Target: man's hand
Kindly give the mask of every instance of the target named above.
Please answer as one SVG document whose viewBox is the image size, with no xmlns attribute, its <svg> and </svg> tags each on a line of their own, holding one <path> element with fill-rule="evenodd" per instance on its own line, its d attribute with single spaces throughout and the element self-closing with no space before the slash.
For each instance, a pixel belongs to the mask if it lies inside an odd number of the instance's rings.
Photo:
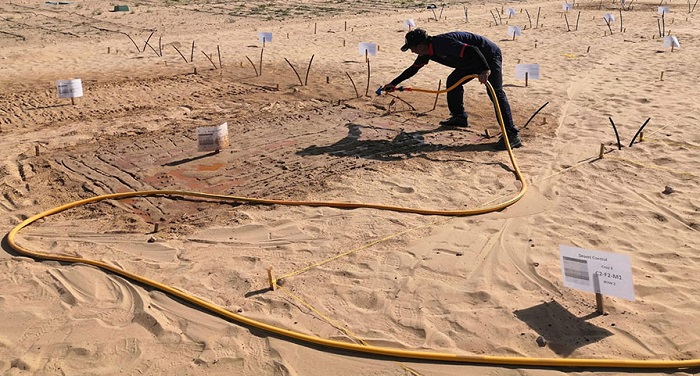
<svg viewBox="0 0 700 376">
<path fill-rule="evenodd" d="M 392 92 L 395 91 L 395 85 L 391 84 L 387 84 L 382 87 L 382 91 L 388 92 Z"/>
<path fill-rule="evenodd" d="M 490 75 L 490 70 L 485 70 L 480 73 L 478 78 L 480 83 L 482 84 L 486 84 Z"/>
</svg>

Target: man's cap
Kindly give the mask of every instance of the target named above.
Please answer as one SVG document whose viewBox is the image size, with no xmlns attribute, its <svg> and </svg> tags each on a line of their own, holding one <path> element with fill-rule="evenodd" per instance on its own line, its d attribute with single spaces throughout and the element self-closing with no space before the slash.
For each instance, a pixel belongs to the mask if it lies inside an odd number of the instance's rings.
<svg viewBox="0 0 700 376">
<path fill-rule="evenodd" d="M 426 31 L 422 29 L 418 28 L 408 32 L 405 36 L 405 44 L 401 47 L 401 51 L 405 52 L 411 48 L 416 46 L 422 43 L 425 43 L 428 39 L 428 35 Z"/>
</svg>

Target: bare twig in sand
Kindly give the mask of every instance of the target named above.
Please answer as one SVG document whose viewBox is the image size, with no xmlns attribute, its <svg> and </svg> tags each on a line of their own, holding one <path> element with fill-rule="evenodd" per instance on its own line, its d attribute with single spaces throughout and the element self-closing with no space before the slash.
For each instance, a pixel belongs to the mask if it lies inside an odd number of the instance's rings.
<svg viewBox="0 0 700 376">
<path fill-rule="evenodd" d="M 306 73 L 304 84 L 304 86 L 306 86 L 308 82 L 308 79 L 311 66 L 312 63 L 315 55 L 313 53 L 312 56 L 309 62 Z"/>
<path fill-rule="evenodd" d="M 133 39 L 128 33 L 123 32 L 123 34 L 127 36 L 132 42 L 137 49 L 137 50 L 140 54 L 141 51 L 138 46 Z"/>
<path fill-rule="evenodd" d="M 545 104 L 541 106 L 538 110 L 533 113 L 533 114 L 522 127 L 523 129 L 527 127 L 531 120 L 550 102 L 546 102 Z"/>
<path fill-rule="evenodd" d="M 210 61 L 214 68 L 215 69 L 217 69 L 217 67 L 211 58 L 203 51 L 201 51 L 204 56 Z"/>
<path fill-rule="evenodd" d="M 257 68 L 250 58 L 246 56 L 246 58 L 250 63 L 253 68 L 254 68 L 256 75 L 257 76 L 259 76 Z"/>
<path fill-rule="evenodd" d="M 356 86 L 353 79 L 352 78 L 349 74 L 348 72 L 345 72 L 348 78 L 349 78 L 354 89 L 356 94 L 356 97 L 359 98 L 360 96 Z"/>
<path fill-rule="evenodd" d="M 528 18 L 529 24 L 530 29 L 534 28 L 532 26 L 531 18 L 529 13 L 527 9 L 525 9 L 526 14 Z"/>
<path fill-rule="evenodd" d="M 495 25 L 499 25 L 499 24 L 498 20 L 497 20 L 495 15 L 494 15 L 493 11 L 489 10 L 494 20 Z"/>
<path fill-rule="evenodd" d="M 147 41 L 144 47 L 144 51 L 145 51 L 145 47 L 147 46 L 151 48 L 157 56 L 162 56 L 157 52 L 159 51 L 156 51 L 154 47 L 152 47 Z"/>
<path fill-rule="evenodd" d="M 401 98 L 392 94 L 388 93 L 385 94 L 391 96 L 395 99 L 397 99 L 401 101 L 410 107 L 412 111 L 414 111 L 416 110 L 415 107 L 408 102 Z"/>
<path fill-rule="evenodd" d="M 607 25 L 611 35 L 613 34 L 613 33 L 610 23 L 607 18 L 603 17 L 606 24 Z"/>
<path fill-rule="evenodd" d="M 578 29 L 579 21 L 581 13 L 579 10 L 576 21 L 575 30 L 576 32 Z"/>
<path fill-rule="evenodd" d="M 620 29 L 621 34 L 622 33 L 624 29 L 623 28 L 622 10 L 623 9 L 620 9 L 619 12 Z"/>
<path fill-rule="evenodd" d="M 649 117 L 638 130 L 631 141 L 629 145 L 629 147 L 632 147 L 634 142 L 641 133 L 646 125 L 647 125 L 651 118 Z M 641 137 L 640 140 L 641 142 Z"/>
<path fill-rule="evenodd" d="M 289 64 L 289 65 L 293 70 L 297 77 L 300 83 L 300 85 L 304 86 L 304 85 L 300 77 L 300 76 L 295 68 L 290 61 L 286 58 L 283 59 Z"/>
<path fill-rule="evenodd" d="M 175 45 L 172 45 L 172 46 L 180 55 L 187 64 L 188 62 L 186 58 L 181 52 Z"/>
<path fill-rule="evenodd" d="M 618 131 L 616 126 L 611 117 L 609 117 L 609 120 L 614 130 L 616 136 L 618 148 L 618 150 L 621 150 L 621 145 Z"/>
<path fill-rule="evenodd" d="M 27 39 L 23 36 L 18 34 L 15 34 L 10 32 L 0 31 L 1 34 L 4 34 L 12 36 L 18 38 L 22 39 L 24 41 Z"/>
<path fill-rule="evenodd" d="M 148 44 L 148 43 L 155 32 L 156 31 L 152 31 L 148 38 L 147 39 L 142 50 L 143 51 L 145 51 L 146 47 Z"/>
</svg>

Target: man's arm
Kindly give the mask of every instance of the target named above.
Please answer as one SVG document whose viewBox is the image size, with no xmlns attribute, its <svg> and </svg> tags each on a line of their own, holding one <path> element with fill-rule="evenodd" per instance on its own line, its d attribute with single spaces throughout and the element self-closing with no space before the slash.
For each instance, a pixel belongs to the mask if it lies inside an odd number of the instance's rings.
<svg viewBox="0 0 700 376">
<path fill-rule="evenodd" d="M 412 65 L 406 69 L 398 76 L 388 84 L 383 87 L 384 90 L 389 91 L 393 91 L 396 85 L 410 78 L 416 74 L 420 69 L 428 63 L 429 58 L 425 56 L 418 56 Z"/>
</svg>

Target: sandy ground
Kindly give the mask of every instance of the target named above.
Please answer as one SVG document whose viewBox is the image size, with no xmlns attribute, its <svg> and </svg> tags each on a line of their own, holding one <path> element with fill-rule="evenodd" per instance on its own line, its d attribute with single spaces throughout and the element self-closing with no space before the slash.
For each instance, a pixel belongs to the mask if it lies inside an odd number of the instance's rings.
<svg viewBox="0 0 700 376">
<path fill-rule="evenodd" d="M 63 204 L 108 193 L 153 190 L 181 190 L 267 199 L 367 203 L 436 210 L 465 210 L 493 205 L 516 195 L 520 187 L 507 153 L 491 150 L 500 130 L 482 86 L 469 82 L 465 96 L 472 127 L 462 130 L 440 128 L 437 123 L 448 115 L 444 95 L 410 93 L 376 96 L 373 92 L 412 63 L 414 55 L 399 52 L 408 18 L 433 34 L 459 29 L 479 33 L 498 43 L 504 51 L 504 83 L 525 146 L 513 152 L 528 186 L 524 198 L 505 210 L 467 217 L 430 216 L 384 210 L 253 204 L 172 196 L 109 200 L 74 208 L 38 221 L 20 232 L 17 243 L 34 251 L 96 260 L 178 289 L 247 318 L 321 338 L 393 348 L 466 355 L 572 359 L 687 360 L 700 358 L 700 239 L 699 108 L 697 99 L 700 13 L 687 4 L 661 2 L 671 10 L 662 20 L 655 2 L 612 3 L 583 1 L 565 13 L 560 2 L 456 3 L 431 10 L 412 2 L 231 2 L 139 1 L 126 12 L 112 12 L 115 3 L 98 0 L 72 1 L 64 4 L 14 0 L 0 4 L 0 223 L 7 232 L 28 217 Z M 441 363 L 382 358 L 307 345 L 226 319 L 151 287 L 89 265 L 36 260 L 14 252 L 4 240 L 0 260 L 0 369 L 6 375 L 109 375 L 113 374 L 238 375 L 520 375 L 589 374 L 587 369 Z M 560 244 L 625 255 L 630 259 L 636 301 L 606 295 L 604 315 L 596 314 L 595 295 L 564 286 L 559 255 Z M 227 123 L 231 145 L 217 153 L 197 151 L 197 129 Z M 442 86 L 449 70 L 432 63 L 405 84 L 430 90 Z M 85 96 L 73 100 L 57 97 L 56 80 L 81 79 Z M 515 64 L 540 64 L 540 80 L 515 79 Z M 600 374 L 636 373 L 693 374 L 696 370 L 645 371 L 596 368 Z M 367 61 L 358 49 L 358 42 L 377 43 L 379 51 Z M 681 48 L 663 47 L 659 32 L 679 39 Z M 269 291 L 268 269 L 284 281 L 281 289 Z M 648 118 L 643 141 L 628 145 Z M 511 39 L 506 29 L 520 25 L 523 34 Z M 274 40 L 261 44 L 258 32 L 271 32 Z M 622 146 L 619 151 L 610 118 L 618 128 Z M 616 17 L 609 29 L 602 17 L 608 12 Z"/>
</svg>

